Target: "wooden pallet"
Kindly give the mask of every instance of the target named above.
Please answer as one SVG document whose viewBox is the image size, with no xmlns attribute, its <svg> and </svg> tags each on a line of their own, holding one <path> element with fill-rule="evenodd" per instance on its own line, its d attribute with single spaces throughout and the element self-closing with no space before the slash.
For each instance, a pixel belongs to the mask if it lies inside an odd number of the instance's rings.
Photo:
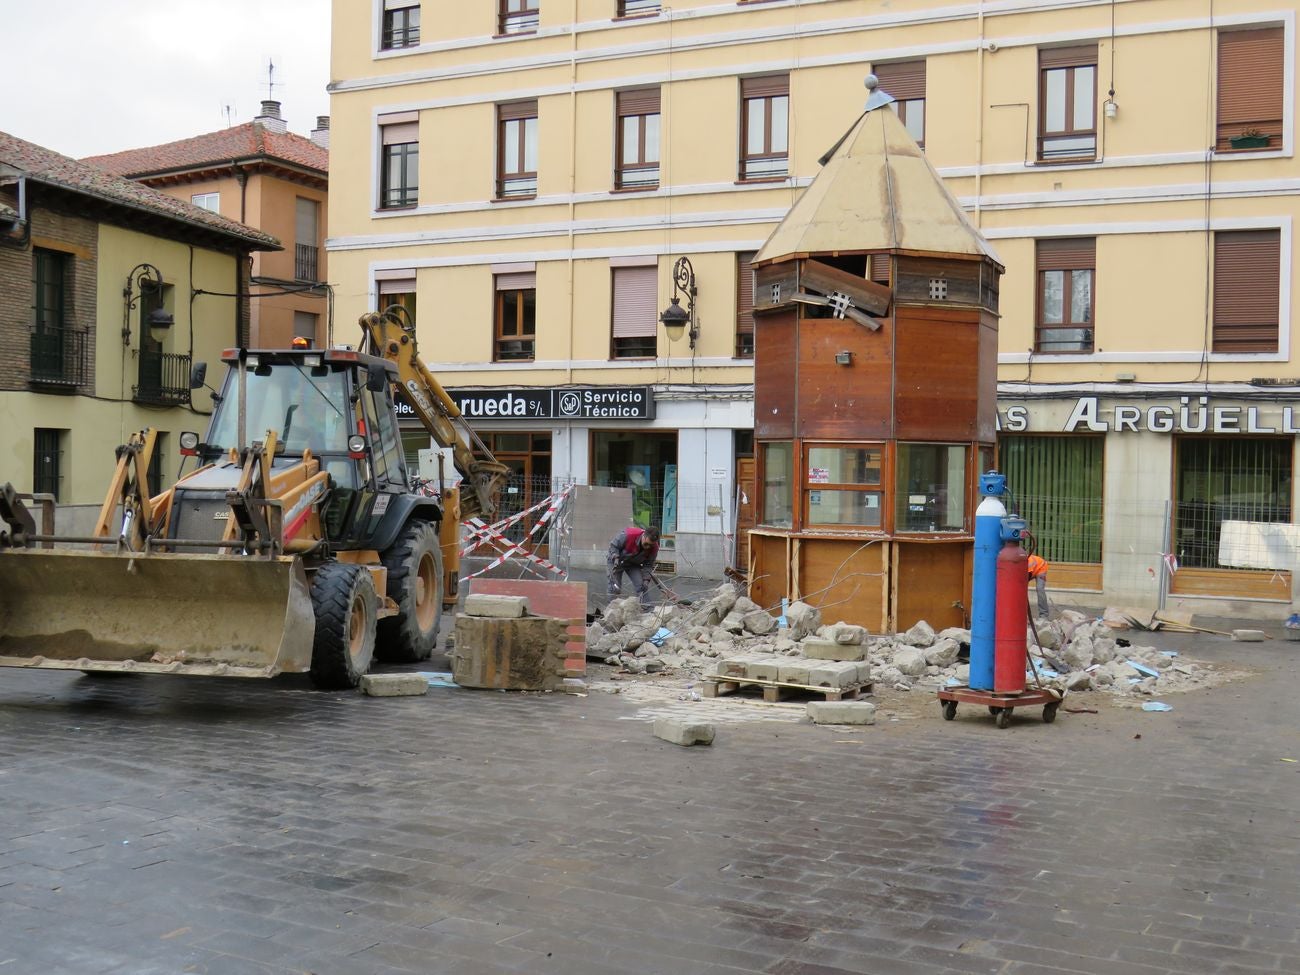
<svg viewBox="0 0 1300 975">
<path fill-rule="evenodd" d="M 752 678 L 726 677 L 718 675 L 707 675 L 702 678 L 704 682 L 702 694 L 704 698 L 713 698 L 736 692 L 745 687 L 758 687 L 762 689 L 764 703 L 778 703 L 786 693 L 795 691 L 817 695 L 828 701 L 852 700 L 871 693 L 874 684 L 867 683 L 844 688 L 835 688 L 788 683 Z"/>
</svg>

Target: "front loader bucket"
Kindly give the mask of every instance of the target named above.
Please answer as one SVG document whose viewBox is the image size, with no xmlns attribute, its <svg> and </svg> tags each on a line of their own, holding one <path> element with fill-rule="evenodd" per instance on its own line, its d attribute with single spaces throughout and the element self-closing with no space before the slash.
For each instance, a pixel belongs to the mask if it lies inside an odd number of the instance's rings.
<svg viewBox="0 0 1300 975">
<path fill-rule="evenodd" d="M 270 677 L 282 672 L 303 672 L 309 670 L 315 625 L 308 584 L 300 558 L 262 558 L 189 553 L 136 555 L 86 550 L 13 549 L 0 552 L 0 666 L 37 668 L 250 677 Z"/>
</svg>

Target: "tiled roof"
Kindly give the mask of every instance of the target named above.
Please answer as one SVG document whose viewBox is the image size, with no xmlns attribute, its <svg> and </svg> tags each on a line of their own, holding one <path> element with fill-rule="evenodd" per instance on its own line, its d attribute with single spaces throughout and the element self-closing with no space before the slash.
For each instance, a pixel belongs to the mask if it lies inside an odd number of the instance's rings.
<svg viewBox="0 0 1300 975">
<path fill-rule="evenodd" d="M 33 179 L 115 204 L 149 212 L 240 239 L 257 250 L 279 249 L 280 243 L 276 238 L 238 222 L 100 169 L 0 131 L 0 166 L 6 165 Z"/>
<path fill-rule="evenodd" d="M 200 167 L 217 163 L 228 164 L 232 161 L 263 157 L 319 171 L 323 175 L 328 172 L 328 151 L 307 138 L 288 132 L 276 132 L 255 121 L 222 130 L 161 145 L 90 157 L 82 160 L 113 173 L 133 178 Z"/>
</svg>

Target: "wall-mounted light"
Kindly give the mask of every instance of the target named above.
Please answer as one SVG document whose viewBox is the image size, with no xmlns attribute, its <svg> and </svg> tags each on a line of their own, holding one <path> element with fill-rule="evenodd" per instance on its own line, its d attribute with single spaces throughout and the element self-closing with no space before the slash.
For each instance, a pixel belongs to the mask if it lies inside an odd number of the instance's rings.
<svg viewBox="0 0 1300 975">
<path fill-rule="evenodd" d="M 853 352 L 846 350 L 838 352 L 835 356 L 835 360 L 837 364 L 847 366 L 852 364 Z"/>
<path fill-rule="evenodd" d="M 660 318 L 670 342 L 674 342 L 680 339 L 689 326 L 689 337 L 690 349 L 694 351 L 699 333 L 699 329 L 695 314 L 694 299 L 697 293 L 695 273 L 689 259 L 683 256 L 675 262 L 672 274 L 674 289 L 669 307 L 661 313 Z M 686 300 L 686 308 L 681 307 L 680 300 L 684 296 Z"/>
<path fill-rule="evenodd" d="M 1112 120 L 1117 117 L 1118 110 L 1117 103 L 1113 100 L 1107 100 L 1104 104 L 1104 113 L 1106 118 Z"/>
<path fill-rule="evenodd" d="M 161 294 L 164 286 L 164 280 L 161 272 L 151 264 L 140 263 L 130 271 L 123 291 L 124 305 L 124 317 L 122 336 L 124 346 L 130 346 L 131 334 L 130 314 L 132 310 L 146 294 Z M 174 323 L 174 316 L 164 308 L 158 307 L 151 311 L 146 322 L 151 338 L 160 343 Z"/>
</svg>

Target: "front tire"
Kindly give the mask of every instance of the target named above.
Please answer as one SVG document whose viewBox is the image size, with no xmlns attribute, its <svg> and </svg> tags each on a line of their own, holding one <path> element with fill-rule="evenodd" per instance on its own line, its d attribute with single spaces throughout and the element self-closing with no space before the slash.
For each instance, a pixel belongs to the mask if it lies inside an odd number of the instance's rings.
<svg viewBox="0 0 1300 975">
<path fill-rule="evenodd" d="M 377 598 L 370 572 L 361 566 L 350 563 L 329 562 L 316 571 L 310 590 L 315 618 L 315 632 L 310 673 L 312 681 L 322 689 L 344 689 L 356 687 L 371 665 L 375 649 Z"/>
<path fill-rule="evenodd" d="M 435 649 L 441 620 L 443 597 L 443 564 L 439 534 L 431 522 L 417 521 L 408 525 L 401 538 L 380 557 L 388 571 L 387 594 L 398 606 L 398 614 L 379 621 L 377 651 L 380 660 L 387 663 L 409 663 L 427 660 Z"/>
</svg>

